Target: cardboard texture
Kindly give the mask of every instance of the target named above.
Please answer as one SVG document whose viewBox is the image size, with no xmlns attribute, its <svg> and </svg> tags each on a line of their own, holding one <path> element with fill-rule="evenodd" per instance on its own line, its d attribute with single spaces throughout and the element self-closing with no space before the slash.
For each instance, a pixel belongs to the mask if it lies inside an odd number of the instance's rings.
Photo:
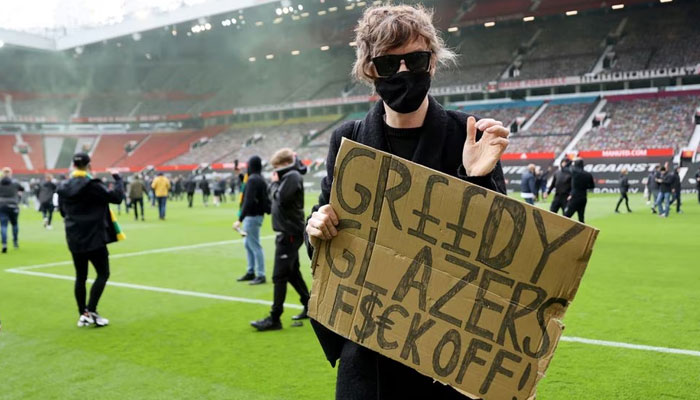
<svg viewBox="0 0 700 400">
<path fill-rule="evenodd" d="M 576 292 L 590 257 L 598 231 L 593 228 L 374 149 L 343 139 L 336 161 L 330 203 L 340 219 L 338 236 L 319 245 L 313 256 L 313 286 L 309 309 L 311 317 L 338 334 L 413 368 L 421 373 L 453 387 L 470 397 L 488 400 L 524 400 L 534 396 L 537 383 L 544 375 L 563 330 L 562 318 Z"/>
</svg>

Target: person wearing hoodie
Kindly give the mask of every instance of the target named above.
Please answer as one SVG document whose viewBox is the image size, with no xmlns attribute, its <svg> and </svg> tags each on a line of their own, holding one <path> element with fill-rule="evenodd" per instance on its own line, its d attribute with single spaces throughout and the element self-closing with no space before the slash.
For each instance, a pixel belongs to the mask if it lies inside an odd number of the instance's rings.
<svg viewBox="0 0 700 400">
<path fill-rule="evenodd" d="M 626 208 L 628 213 L 632 212 L 629 206 L 629 200 L 627 194 L 629 190 L 628 171 L 625 167 L 621 172 L 620 183 L 620 197 L 617 204 L 615 209 L 615 213 L 619 213 L 619 208 L 624 199 Z"/>
<path fill-rule="evenodd" d="M 567 158 L 563 158 L 560 164 L 560 168 L 553 176 L 553 178 L 547 191 L 543 196 L 546 198 L 555 189 L 555 194 L 550 206 L 550 211 L 556 214 L 561 209 L 562 213 L 564 213 L 567 201 L 571 191 L 571 183 L 570 160 Z"/>
<path fill-rule="evenodd" d="M 20 195 L 24 192 L 24 188 L 12 179 L 12 171 L 8 166 L 2 169 L 2 177 L 0 180 L 0 228 L 2 243 L 2 253 L 7 253 L 7 231 L 8 223 L 12 225 L 13 244 L 15 249 L 19 249 L 18 238 L 19 227 L 18 223 Z"/>
<path fill-rule="evenodd" d="M 567 218 L 571 218 L 575 212 L 577 214 L 579 222 L 585 223 L 585 210 L 587 203 L 587 191 L 595 188 L 595 183 L 592 174 L 584 170 L 584 161 L 580 158 L 576 158 L 573 163 L 571 183 L 572 188 L 564 214 Z"/>
<path fill-rule="evenodd" d="M 53 182 L 53 178 L 50 174 L 46 174 L 44 182 L 40 185 L 37 197 L 39 204 L 39 211 L 42 213 L 44 229 L 52 230 L 52 218 L 54 210 L 53 198 L 57 188 L 56 184 Z"/>
<path fill-rule="evenodd" d="M 194 176 L 190 176 L 185 182 L 184 186 L 187 196 L 188 208 L 192 208 L 193 204 L 194 195 L 197 185 L 196 181 Z"/>
<path fill-rule="evenodd" d="M 300 296 L 300 302 L 305 307 L 301 313 L 292 317 L 294 321 L 308 318 L 307 307 L 310 296 L 308 288 L 300 272 L 299 250 L 304 242 L 305 217 L 304 212 L 304 189 L 302 173 L 306 173 L 306 168 L 295 160 L 295 156 L 292 150 L 288 148 L 279 149 L 272 157 L 270 163 L 274 169 L 272 176 L 272 182 L 267 190 L 272 200 L 272 227 L 277 234 L 275 244 L 275 255 L 273 272 L 274 296 L 270 315 L 258 321 L 254 321 L 250 324 L 259 331 L 277 330 L 282 328 L 280 317 L 283 312 L 288 282 Z"/>
<path fill-rule="evenodd" d="M 677 214 L 682 213 L 681 206 L 681 197 L 682 185 L 680 173 L 680 166 L 675 166 L 673 174 L 672 193 L 671 198 L 670 205 L 676 204 L 676 210 Z"/>
<path fill-rule="evenodd" d="M 247 254 L 247 271 L 238 281 L 250 281 L 251 285 L 266 283 L 264 255 L 260 239 L 260 231 L 265 214 L 270 212 L 270 202 L 267 192 L 267 184 L 261 175 L 262 167 L 261 157 L 252 156 L 248 162 L 248 179 L 243 194 L 243 199 L 238 220 L 234 223 L 233 228 L 237 230 L 242 227 L 246 235 L 244 241 Z"/>
<path fill-rule="evenodd" d="M 210 185 L 206 177 L 203 177 L 199 185 L 199 186 L 202 191 L 203 201 L 204 206 L 208 208 L 208 200 L 211 193 L 210 186 Z"/>
<path fill-rule="evenodd" d="M 93 178 L 90 174 L 90 157 L 85 153 L 78 153 L 73 156 L 73 170 L 69 179 L 61 183 L 58 189 L 59 201 L 59 210 L 64 219 L 67 243 L 72 256 L 76 273 L 74 292 L 80 316 L 78 322 L 79 327 L 92 325 L 105 326 L 110 322 L 98 314 L 97 307 L 110 273 L 107 245 L 124 237 L 110 209 L 109 204 L 120 204 L 124 198 L 122 179 L 117 173 L 112 175 L 116 183 L 110 191 L 101 180 Z M 97 275 L 90 292 L 89 301 L 86 305 L 86 283 L 89 261 L 94 265 Z"/>
</svg>

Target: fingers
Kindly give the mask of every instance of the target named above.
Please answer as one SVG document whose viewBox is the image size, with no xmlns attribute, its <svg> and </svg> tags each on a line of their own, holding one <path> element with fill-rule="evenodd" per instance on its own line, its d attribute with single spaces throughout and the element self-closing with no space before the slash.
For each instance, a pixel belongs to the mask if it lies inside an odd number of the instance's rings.
<svg viewBox="0 0 700 400">
<path fill-rule="evenodd" d="M 338 225 L 339 221 L 337 215 L 334 210 L 330 204 L 328 204 L 319 208 L 319 212 L 326 214 L 330 217 L 332 222 L 333 222 L 333 225 Z"/>
<path fill-rule="evenodd" d="M 499 137 L 506 138 L 509 136 L 509 130 L 501 125 L 493 125 L 485 130 L 484 132 L 487 133 L 492 134 Z"/>
<path fill-rule="evenodd" d="M 500 121 L 489 118 L 484 118 L 486 119 L 480 119 L 476 124 L 476 128 L 482 132 L 494 126 L 503 126 L 502 122 Z"/>
<path fill-rule="evenodd" d="M 490 142 L 491 145 L 497 146 L 501 146 L 505 149 L 508 145 L 509 144 L 509 140 L 502 137 L 497 137 L 499 138 L 495 138 L 491 141 Z"/>
<path fill-rule="evenodd" d="M 335 226 L 338 220 L 337 216 L 331 207 L 324 207 L 313 213 L 307 224 L 307 233 L 312 236 L 325 240 L 329 240 L 336 236 L 338 232 Z"/>
<path fill-rule="evenodd" d="M 476 130 L 477 132 L 476 124 L 476 120 L 473 116 L 469 116 L 467 120 L 467 143 L 470 144 L 475 144 L 476 142 Z"/>
</svg>

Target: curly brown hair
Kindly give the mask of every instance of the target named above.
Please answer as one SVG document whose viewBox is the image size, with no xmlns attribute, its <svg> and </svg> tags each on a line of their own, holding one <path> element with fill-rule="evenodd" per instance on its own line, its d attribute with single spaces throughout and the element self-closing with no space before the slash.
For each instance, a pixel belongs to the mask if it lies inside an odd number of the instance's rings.
<svg viewBox="0 0 700 400">
<path fill-rule="evenodd" d="M 420 5 L 413 6 L 405 5 L 385 5 L 366 8 L 355 29 L 356 60 L 353 66 L 352 74 L 357 80 L 371 85 L 378 77 L 372 63 L 371 59 L 392 49 L 397 48 L 416 40 L 423 40 L 428 48 L 433 54 L 431 61 L 431 69 L 435 70 L 438 64 L 444 64 L 454 63 L 456 59 L 456 54 L 446 46 L 432 22 L 433 12 Z"/>
</svg>

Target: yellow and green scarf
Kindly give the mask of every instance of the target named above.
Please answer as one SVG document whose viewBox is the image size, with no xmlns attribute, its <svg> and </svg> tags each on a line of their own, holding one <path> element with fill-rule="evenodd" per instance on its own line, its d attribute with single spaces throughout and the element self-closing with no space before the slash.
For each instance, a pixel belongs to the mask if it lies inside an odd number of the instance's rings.
<svg viewBox="0 0 700 400">
<path fill-rule="evenodd" d="M 118 222 L 114 213 L 111 209 L 109 209 L 111 221 L 116 232 L 116 236 L 118 241 L 125 240 L 126 236 L 122 230 Z M 71 178 L 83 178 L 92 179 L 92 176 L 85 171 L 81 170 L 75 170 L 71 172 Z"/>
</svg>

